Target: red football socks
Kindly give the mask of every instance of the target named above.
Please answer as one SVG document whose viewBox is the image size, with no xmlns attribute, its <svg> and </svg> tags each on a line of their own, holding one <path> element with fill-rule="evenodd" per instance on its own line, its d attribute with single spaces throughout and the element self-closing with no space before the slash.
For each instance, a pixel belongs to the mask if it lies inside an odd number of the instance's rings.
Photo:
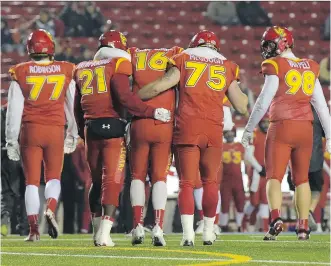
<svg viewBox="0 0 331 266">
<path fill-rule="evenodd" d="M 203 210 L 198 210 L 199 216 L 199 220 L 203 220 L 204 217 Z"/>
<path fill-rule="evenodd" d="M 278 209 L 273 209 L 273 211 L 272 209 L 270 213 L 271 215 L 271 220 L 273 221 L 278 218 L 280 217 L 280 210 Z"/>
<path fill-rule="evenodd" d="M 298 222 L 298 226 L 297 226 L 299 230 L 302 229 L 306 230 L 307 231 L 309 230 L 308 223 L 308 219 L 299 219 Z"/>
<path fill-rule="evenodd" d="M 143 209 L 145 207 L 141 206 L 133 206 L 133 226 L 134 228 L 139 224 L 143 225 L 144 224 Z"/>
<path fill-rule="evenodd" d="M 161 209 L 157 210 L 154 210 L 155 224 L 155 225 L 159 225 L 162 230 L 163 226 L 164 214 L 165 210 Z"/>
<path fill-rule="evenodd" d="M 57 205 L 57 200 L 53 198 L 48 198 L 47 201 L 47 208 L 49 209 L 54 213 L 55 213 Z"/>
</svg>

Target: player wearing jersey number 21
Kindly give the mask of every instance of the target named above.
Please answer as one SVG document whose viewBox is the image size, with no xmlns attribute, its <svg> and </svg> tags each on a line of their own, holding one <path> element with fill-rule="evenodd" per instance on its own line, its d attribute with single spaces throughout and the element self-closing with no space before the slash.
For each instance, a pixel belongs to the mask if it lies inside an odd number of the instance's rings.
<svg viewBox="0 0 331 266">
<path fill-rule="evenodd" d="M 267 181 L 267 192 L 269 207 L 271 211 L 271 222 L 269 232 L 265 235 L 264 240 L 275 240 L 277 235 L 283 230 L 283 224 L 280 213 L 282 196 L 281 191 L 281 182 L 290 159 L 291 162 L 292 180 L 296 187 L 295 196 L 295 201 L 298 212 L 297 234 L 299 240 L 309 239 L 308 219 L 311 193 L 308 181 L 308 173 L 310 158 L 312 151 L 313 129 L 312 124 L 313 116 L 310 103 L 314 106 L 325 132 L 327 141 L 326 150 L 331 151 L 330 132 L 330 116 L 320 83 L 318 79 L 319 71 L 319 66 L 314 60 L 297 58 L 292 52 L 294 41 L 292 34 L 287 28 L 275 26 L 267 30 L 263 35 L 261 43 L 261 55 L 266 60 L 262 62 L 262 72 L 265 77 L 265 82 L 245 129 L 242 140 L 243 145 L 247 147 L 251 141 L 254 129 L 269 108 L 270 125 L 267 133 L 265 157 Z"/>
<path fill-rule="evenodd" d="M 74 76 L 77 84 L 75 100 L 75 113 L 81 136 L 85 139 L 86 154 L 92 177 L 92 187 L 89 195 L 89 199 L 94 231 L 94 243 L 98 246 L 114 246 L 110 233 L 114 220 L 119 197 L 123 182 L 123 170 L 125 165 L 126 149 L 124 142 L 125 127 L 126 123 L 120 118 L 121 107 L 127 108 L 131 114 L 144 118 L 148 117 L 165 122 L 170 121 L 171 115 L 170 110 L 149 106 L 140 100 L 138 96 L 130 91 L 129 78 L 132 74 L 131 56 L 126 52 L 127 44 L 125 36 L 119 31 L 109 31 L 100 36 L 98 50 L 93 60 L 79 63 L 76 68 Z M 99 202 L 100 193 L 101 197 L 102 211 Z"/>
<path fill-rule="evenodd" d="M 179 99 L 178 108 L 175 118 L 175 124 L 173 142 L 175 146 L 175 159 L 180 181 L 179 206 L 183 230 L 183 238 L 180 245 L 193 247 L 195 235 L 193 227 L 194 201 L 193 192 L 196 182 L 197 173 L 200 171 L 203 187 L 203 196 L 202 205 L 204 217 L 203 242 L 206 245 L 212 245 L 216 237 L 213 232 L 213 228 L 218 200 L 218 173 L 221 167 L 222 156 L 223 100 L 226 94 L 235 109 L 242 113 L 247 113 L 247 97 L 241 91 L 237 83 L 239 71 L 239 67 L 220 54 L 220 42 L 213 32 L 207 31 L 201 31 L 194 36 L 188 48 L 181 53 L 173 57 L 167 73 L 162 77 L 142 88 L 138 93 L 142 99 L 149 99 L 165 91 L 179 83 Z"/>
<path fill-rule="evenodd" d="M 9 70 L 12 80 L 8 94 L 8 108 L 6 120 L 6 137 L 8 157 L 12 160 L 18 160 L 21 155 L 26 184 L 25 199 L 26 208 L 30 230 L 29 236 L 24 240 L 29 241 L 36 241 L 40 239 L 38 228 L 38 216 L 40 205 L 38 189 L 41 175 L 41 163 L 44 163 L 44 173 L 46 185 L 45 194 L 47 205 L 45 216 L 49 226 L 48 231 L 51 238 L 57 238 L 59 231 L 54 215 L 61 189 L 60 179 L 62 170 L 64 153 L 70 153 L 75 150 L 78 136 L 73 110 L 75 84 L 72 79 L 74 65 L 68 62 L 54 60 L 54 52 L 55 48 L 53 37 L 46 30 L 36 30 L 29 35 L 27 42 L 27 48 L 31 61 L 16 65 Z M 68 127 L 65 138 L 65 127 L 66 119 Z"/>
</svg>

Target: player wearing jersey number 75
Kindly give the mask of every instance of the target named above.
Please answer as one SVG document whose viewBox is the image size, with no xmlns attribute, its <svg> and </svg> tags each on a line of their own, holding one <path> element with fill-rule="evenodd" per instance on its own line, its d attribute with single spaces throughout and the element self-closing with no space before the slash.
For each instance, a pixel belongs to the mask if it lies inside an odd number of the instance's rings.
<svg viewBox="0 0 331 266">
<path fill-rule="evenodd" d="M 122 188 L 126 155 L 126 148 L 124 142 L 125 127 L 126 123 L 119 115 L 122 107 L 127 108 L 130 113 L 136 116 L 155 119 L 167 123 L 171 117 L 170 111 L 163 108 L 157 108 L 146 105 L 139 97 L 130 90 L 129 78 L 132 74 L 132 67 L 130 55 L 126 51 L 127 47 L 126 38 L 120 31 L 109 31 L 100 36 L 98 50 L 93 60 L 82 62 L 77 65 L 74 76 L 77 86 L 75 100 L 75 113 L 81 137 L 85 139 L 86 154 L 92 177 L 92 186 L 89 197 L 94 233 L 94 243 L 98 246 L 115 246 L 109 235 L 113 224 L 115 212 L 118 205 L 119 194 Z M 100 192 L 101 197 L 102 213 L 99 202 Z"/>
<path fill-rule="evenodd" d="M 27 42 L 27 48 L 31 61 L 16 65 L 9 70 L 12 80 L 8 95 L 8 110 L 6 118 L 6 138 L 8 155 L 11 160 L 18 160 L 21 155 L 26 184 L 25 200 L 30 230 L 29 235 L 25 241 L 34 241 L 39 240 L 38 221 L 38 216 L 40 204 L 38 190 L 41 175 L 40 171 L 42 162 L 44 163 L 46 187 L 45 194 L 47 205 L 45 216 L 49 226 L 49 235 L 56 239 L 59 233 L 54 214 L 61 188 L 60 179 L 63 163 L 63 154 L 75 151 L 78 135 L 73 110 L 75 84 L 72 78 L 74 65 L 68 62 L 54 60 L 54 45 L 53 38 L 46 30 L 36 30 L 29 35 Z M 68 127 L 65 138 L 65 127 L 66 119 Z"/>
<path fill-rule="evenodd" d="M 242 113 L 247 113 L 247 97 L 241 91 L 237 83 L 240 68 L 234 63 L 226 59 L 220 52 L 220 45 L 219 40 L 213 32 L 207 31 L 201 31 L 194 36 L 188 48 L 181 53 L 173 57 L 167 73 L 162 77 L 142 88 L 137 94 L 144 99 L 148 99 L 157 95 L 179 83 L 179 98 L 178 109 L 175 116 L 175 124 L 173 142 L 175 146 L 175 158 L 180 181 L 179 206 L 183 230 L 182 246 L 193 246 L 195 238 L 193 227 L 194 199 L 193 192 L 196 182 L 196 175 L 200 172 L 204 192 L 202 202 L 204 218 L 203 241 L 204 245 L 212 245 L 216 237 L 213 232 L 215 216 L 218 200 L 218 173 L 221 168 L 222 154 L 223 109 L 223 99 L 226 95 L 235 109 Z"/>
<path fill-rule="evenodd" d="M 313 118 L 310 103 L 314 106 L 323 127 L 327 141 L 326 149 L 330 152 L 330 117 L 329 112 L 318 77 L 319 73 L 319 66 L 314 60 L 297 58 L 292 52 L 294 41 L 292 34 L 287 28 L 275 26 L 269 29 L 263 34 L 261 42 L 261 55 L 266 60 L 262 62 L 262 72 L 265 77 L 265 82 L 245 129 L 242 140 L 242 144 L 247 147 L 251 141 L 254 129 L 270 107 L 269 115 L 270 119 L 270 124 L 267 135 L 266 142 L 265 160 L 266 166 L 268 203 L 271 210 L 271 222 L 269 231 L 263 240 L 275 240 L 277 235 L 282 231 L 283 224 L 280 213 L 281 203 L 281 182 L 290 159 L 291 162 L 292 180 L 296 187 L 295 196 L 298 213 L 298 219 L 297 232 L 299 240 L 309 240 L 308 216 L 311 197 L 311 193 L 308 181 L 308 174 L 310 158 L 312 151 L 313 129 L 312 124 Z"/>
</svg>

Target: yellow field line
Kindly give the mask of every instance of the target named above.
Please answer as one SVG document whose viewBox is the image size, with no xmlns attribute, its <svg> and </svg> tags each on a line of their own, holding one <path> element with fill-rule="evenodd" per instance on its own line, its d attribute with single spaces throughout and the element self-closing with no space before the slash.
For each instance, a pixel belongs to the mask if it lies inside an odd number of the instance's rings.
<svg viewBox="0 0 331 266">
<path fill-rule="evenodd" d="M 250 261 L 252 258 L 247 256 L 235 254 L 223 253 L 203 251 L 178 250 L 164 249 L 136 248 L 114 247 L 102 247 L 109 250 L 130 251 L 150 251 L 155 252 L 172 253 L 176 253 L 200 255 L 205 255 L 213 257 L 224 257 L 229 258 L 232 260 L 224 261 L 218 261 L 205 263 L 193 264 L 188 264 L 191 266 L 200 266 L 225 265 L 241 263 Z M 23 248 L 27 248 L 43 250 L 43 249 L 56 250 L 97 250 L 97 247 L 72 247 L 42 246 L 43 247 L 35 246 L 24 246 Z M 18 249 L 16 248 L 22 249 L 22 246 L 20 247 L 2 247 L 2 250 L 5 251 L 5 249 Z"/>
</svg>

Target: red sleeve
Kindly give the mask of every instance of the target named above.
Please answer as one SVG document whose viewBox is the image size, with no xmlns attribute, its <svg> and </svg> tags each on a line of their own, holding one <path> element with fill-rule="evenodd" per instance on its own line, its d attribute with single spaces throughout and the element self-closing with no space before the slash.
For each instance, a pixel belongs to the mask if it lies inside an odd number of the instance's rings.
<svg viewBox="0 0 331 266">
<path fill-rule="evenodd" d="M 144 117 L 153 118 L 154 116 L 154 110 L 156 109 L 147 105 L 134 93 L 130 90 L 129 78 L 127 75 L 123 74 L 114 74 L 111 79 L 111 88 L 116 95 L 121 104 L 133 115 L 140 117 Z"/>
<path fill-rule="evenodd" d="M 74 113 L 78 129 L 78 133 L 81 138 L 84 139 L 84 116 L 83 111 L 81 107 L 81 94 L 79 89 L 77 85 L 76 86 L 75 96 L 74 103 Z"/>
</svg>

